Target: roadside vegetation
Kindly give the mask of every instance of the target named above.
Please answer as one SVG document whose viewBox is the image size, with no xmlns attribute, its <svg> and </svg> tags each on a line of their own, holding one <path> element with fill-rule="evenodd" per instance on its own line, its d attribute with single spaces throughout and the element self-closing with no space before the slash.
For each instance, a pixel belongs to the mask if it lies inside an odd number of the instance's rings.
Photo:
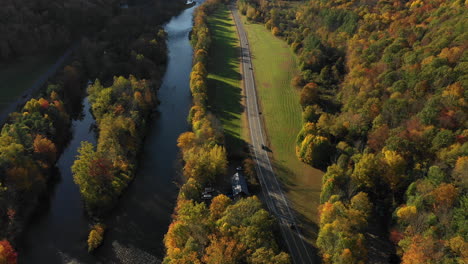
<svg viewBox="0 0 468 264">
<path fill-rule="evenodd" d="M 300 162 L 295 156 L 295 150 L 296 136 L 301 129 L 302 123 L 301 118 L 300 91 L 291 85 L 291 81 L 298 70 L 297 58 L 285 42 L 271 34 L 263 25 L 244 20 L 244 27 L 247 33 L 253 60 L 253 67 L 258 95 L 262 110 L 262 114 L 272 152 L 275 171 L 286 187 L 285 191 L 294 209 L 301 214 L 300 221 L 305 224 L 305 230 L 309 239 L 317 235 L 314 226 L 317 221 L 322 172 Z"/>
<path fill-rule="evenodd" d="M 382 261 L 409 263 L 464 263 L 467 259 L 468 236 L 466 231 L 467 207 L 467 158 L 468 154 L 466 102 L 467 98 L 466 3 L 458 0 L 442 1 L 378 1 L 349 4 L 342 1 L 311 1 L 302 4 L 272 3 L 261 0 L 239 1 L 240 9 L 250 21 L 262 22 L 271 33 L 284 39 L 298 56 L 300 71 L 291 82 L 301 90 L 300 102 L 303 110 L 303 125 L 296 142 L 296 154 L 301 161 L 322 169 L 326 168 L 320 199 L 320 230 L 316 241 L 325 263 L 355 263 Z"/>
<path fill-rule="evenodd" d="M 216 116 L 209 111 L 208 73 L 206 69 L 211 51 L 212 37 L 211 30 L 208 24 L 208 17 L 220 10 L 226 10 L 225 3 L 214 0 L 208 0 L 198 7 L 194 16 L 195 23 L 192 33 L 191 38 L 194 49 L 194 63 L 191 75 L 190 86 L 194 105 L 190 111 L 188 118 L 193 131 L 181 134 L 178 140 L 178 145 L 181 150 L 184 165 L 183 172 L 185 183 L 181 186 L 172 222 L 165 237 L 166 254 L 163 263 L 222 263 L 283 264 L 290 263 L 288 254 L 280 251 L 273 235 L 274 220 L 262 206 L 261 202 L 255 196 L 241 199 L 235 201 L 224 195 L 215 196 L 210 204 L 201 200 L 203 188 L 214 181 L 217 176 L 227 177 L 227 153 L 224 146 L 224 136 L 222 127 Z"/>
</svg>

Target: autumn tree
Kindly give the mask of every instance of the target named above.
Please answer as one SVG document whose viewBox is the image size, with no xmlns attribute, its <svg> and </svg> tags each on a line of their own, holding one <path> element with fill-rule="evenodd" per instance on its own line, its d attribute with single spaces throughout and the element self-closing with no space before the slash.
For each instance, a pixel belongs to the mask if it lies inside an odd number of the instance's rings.
<svg viewBox="0 0 468 264">
<path fill-rule="evenodd" d="M 322 254 L 323 259 L 325 263 L 341 263 L 343 262 L 358 263 L 367 259 L 367 251 L 364 245 L 364 235 L 361 233 L 366 225 L 370 210 L 372 206 L 366 193 L 360 193 L 353 197 L 351 205 L 345 204 L 338 200 L 336 196 L 332 196 L 329 201 L 320 206 L 320 229 L 317 240 L 317 244 Z"/>
<path fill-rule="evenodd" d="M 253 264 L 286 264 L 291 263 L 290 256 L 287 254 L 283 252 L 277 254 L 271 249 L 264 248 L 260 248 L 254 252 L 251 258 L 250 257 L 250 262 Z"/>
<path fill-rule="evenodd" d="M 311 165 L 315 167 L 322 168 L 328 163 L 333 151 L 333 148 L 327 138 L 320 136 L 316 136 L 312 134 L 308 134 L 304 139 L 296 148 L 296 153 L 300 160 Z"/>
<path fill-rule="evenodd" d="M 311 105 L 316 104 L 319 98 L 319 96 L 318 85 L 314 83 L 308 83 L 302 88 L 300 96 L 300 104 L 304 107 Z"/>
<path fill-rule="evenodd" d="M 235 264 L 240 262 L 244 253 L 245 255 L 245 250 L 244 246 L 233 238 L 225 237 L 218 238 L 213 235 L 210 238 L 210 245 L 206 248 L 206 252 L 202 259 L 204 263 L 211 264 L 225 263 L 226 264 Z"/>
<path fill-rule="evenodd" d="M 92 252 L 93 251 L 102 244 L 105 230 L 105 226 L 102 224 L 97 224 L 93 226 L 89 234 L 87 242 L 88 244 L 88 252 Z"/>
<path fill-rule="evenodd" d="M 1 241 L 0 242 L 0 263 L 5 264 L 16 264 L 18 255 L 17 253 L 11 245 L 8 240 L 3 240 Z"/>
<path fill-rule="evenodd" d="M 381 168 L 379 161 L 375 154 L 370 153 L 368 154 L 364 154 L 355 165 L 354 170 L 351 177 L 359 186 L 365 187 L 370 189 L 374 187 Z"/>
<path fill-rule="evenodd" d="M 385 167 L 383 175 L 386 182 L 389 186 L 392 191 L 395 192 L 399 189 L 398 188 L 405 176 L 406 162 L 404 158 L 399 154 L 395 151 L 388 150 L 384 149 L 382 152 L 383 156 L 382 161 Z"/>
<path fill-rule="evenodd" d="M 464 157 L 460 157 L 457 159 L 455 167 L 452 172 L 452 176 L 456 184 L 464 188 L 468 188 L 468 156 L 462 156 Z"/>
<path fill-rule="evenodd" d="M 114 176 L 112 163 L 104 156 L 100 153 L 96 152 L 95 148 L 92 143 L 87 142 L 83 142 L 78 152 L 79 152 L 78 158 L 73 164 L 72 169 L 74 181 L 79 187 L 88 209 L 91 212 L 97 208 L 105 208 L 110 206 L 115 196 L 112 187 L 112 180 Z"/>
<path fill-rule="evenodd" d="M 55 162 L 56 158 L 57 150 L 54 143 L 50 140 L 46 138 L 41 135 L 37 135 L 34 140 L 33 146 L 34 148 L 34 152 L 38 154 L 38 157 L 45 160 L 46 162 L 46 166 Z"/>
<path fill-rule="evenodd" d="M 226 210 L 228 206 L 232 203 L 231 199 L 224 195 L 218 195 L 212 200 L 209 210 L 210 208 L 210 217 L 211 215 L 213 221 L 215 221 L 220 218 Z"/>
</svg>

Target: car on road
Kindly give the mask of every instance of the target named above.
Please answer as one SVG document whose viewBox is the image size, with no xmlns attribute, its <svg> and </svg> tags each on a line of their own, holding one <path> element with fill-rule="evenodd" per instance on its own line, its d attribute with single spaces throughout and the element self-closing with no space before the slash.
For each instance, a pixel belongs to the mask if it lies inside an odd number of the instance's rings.
<svg viewBox="0 0 468 264">
<path fill-rule="evenodd" d="M 206 193 L 202 195 L 202 199 L 205 200 L 209 200 L 213 199 L 213 195 L 212 194 L 208 194 Z"/>
</svg>

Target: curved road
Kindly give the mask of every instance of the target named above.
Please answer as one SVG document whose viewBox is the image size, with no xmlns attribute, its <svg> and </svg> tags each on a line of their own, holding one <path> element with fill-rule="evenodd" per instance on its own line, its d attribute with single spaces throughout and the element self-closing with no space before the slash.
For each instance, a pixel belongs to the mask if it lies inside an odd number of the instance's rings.
<svg viewBox="0 0 468 264">
<path fill-rule="evenodd" d="M 28 101 L 29 101 L 36 91 L 37 91 L 47 82 L 49 78 L 53 77 L 55 74 L 65 62 L 79 46 L 81 42 L 77 42 L 66 50 L 63 55 L 60 56 L 52 66 L 38 78 L 35 81 L 32 86 L 27 89 L 20 95 L 16 101 L 12 102 L 0 112 L 0 126 L 2 126 L 7 120 L 10 114 L 18 110 L 17 107 L 24 105 Z"/>
<path fill-rule="evenodd" d="M 247 36 L 237 10 L 234 6 L 231 5 L 231 10 L 237 29 L 240 41 L 241 53 L 241 58 L 243 73 L 243 79 L 246 98 L 246 105 L 251 141 L 251 152 L 256 162 L 256 169 L 264 194 L 264 199 L 270 212 L 277 217 L 284 242 L 288 249 L 294 264 L 310 264 L 314 263 L 314 255 L 297 226 L 295 217 L 284 194 L 281 186 L 276 177 L 267 152 L 262 149 L 262 145 L 266 145 L 265 138 L 259 112 L 259 108 L 257 100 L 255 84 L 252 68 L 252 63 L 248 43 Z"/>
</svg>

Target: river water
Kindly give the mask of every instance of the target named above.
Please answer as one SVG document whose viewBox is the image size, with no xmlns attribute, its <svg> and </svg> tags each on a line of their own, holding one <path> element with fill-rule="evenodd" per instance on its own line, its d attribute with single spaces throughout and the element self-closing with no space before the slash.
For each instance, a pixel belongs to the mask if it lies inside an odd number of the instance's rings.
<svg viewBox="0 0 468 264">
<path fill-rule="evenodd" d="M 85 214 L 78 187 L 73 182 L 71 169 L 81 141 L 96 142 L 96 136 L 92 127 L 94 120 L 90 112 L 90 105 L 86 98 L 83 103 L 83 111 L 79 120 L 74 120 L 72 124 L 72 138 L 69 144 L 64 151 L 57 163 L 61 178 L 50 197 L 50 201 L 38 210 L 38 214 L 34 215 L 30 225 L 26 231 L 25 237 L 19 251 L 19 263 L 41 263 L 45 261 L 49 263 L 64 263 L 73 256 L 81 255 L 83 251 L 86 252 L 85 243 L 88 230 L 88 220 Z"/>
<path fill-rule="evenodd" d="M 25 235 L 20 250 L 19 263 L 159 263 L 164 254 L 163 238 L 170 223 L 178 191 L 174 183 L 177 173 L 178 150 L 176 143 L 178 135 L 189 129 L 186 119 L 191 103 L 189 81 L 192 59 L 192 48 L 189 42 L 188 35 L 192 27 L 193 12 L 196 7 L 190 7 L 171 19 L 164 27 L 169 36 L 167 42 L 169 54 L 167 69 L 158 96 L 161 103 L 158 107 L 156 116 L 151 121 L 151 125 L 144 146 L 136 178 L 122 197 L 118 206 L 105 222 L 108 227 L 103 244 L 92 256 L 86 252 L 86 242 L 89 229 L 89 220 L 85 215 L 78 188 L 73 182 L 71 168 L 81 141 L 95 141 L 95 134 L 89 129 L 94 121 L 90 113 L 88 101 L 84 101 L 84 118 L 73 122 L 73 137 L 57 164 L 60 171 L 62 180 L 57 184 L 47 207 L 41 209 L 41 213 L 35 216 Z"/>
</svg>

